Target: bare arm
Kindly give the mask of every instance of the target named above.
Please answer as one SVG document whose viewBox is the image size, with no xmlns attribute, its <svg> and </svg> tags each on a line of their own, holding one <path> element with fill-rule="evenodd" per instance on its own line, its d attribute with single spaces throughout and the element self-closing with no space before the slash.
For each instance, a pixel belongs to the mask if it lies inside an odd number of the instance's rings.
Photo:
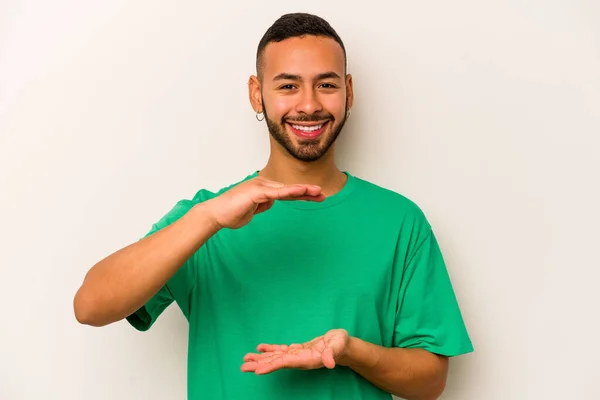
<svg viewBox="0 0 600 400">
<path fill-rule="evenodd" d="M 74 309 L 76 318 L 80 323 L 95 326 L 103 326 L 120 320 L 134 313 L 159 291 L 187 260 L 217 232 L 222 228 L 236 229 L 248 224 L 256 214 L 269 210 L 275 200 L 295 200 L 324 201 L 321 188 L 310 185 L 285 185 L 260 178 L 254 178 L 212 199 L 197 205 L 175 222 L 153 234 L 114 253 L 99 262 L 90 269 L 74 298 Z"/>
<path fill-rule="evenodd" d="M 441 395 L 445 387 L 449 361 L 447 357 L 443 357 L 420 349 L 387 348 L 370 343 L 357 338 L 351 337 L 345 354 L 338 363 L 349 367 L 375 385 L 388 392 L 408 400 L 435 400 Z"/>
<path fill-rule="evenodd" d="M 82 285 L 75 295 L 74 302 L 75 316 L 80 323 L 95 326 L 103 326 L 125 318 L 143 306 L 209 238 L 219 230 L 219 226 L 207 208 L 206 204 L 200 204 L 193 207 L 188 213 L 172 224 L 157 232 L 110 255 L 93 266 L 87 274 Z"/>
</svg>

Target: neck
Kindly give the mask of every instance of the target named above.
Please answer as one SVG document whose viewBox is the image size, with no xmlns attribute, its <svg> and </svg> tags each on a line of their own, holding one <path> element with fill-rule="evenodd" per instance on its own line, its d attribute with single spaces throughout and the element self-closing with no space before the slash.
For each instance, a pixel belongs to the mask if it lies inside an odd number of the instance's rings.
<svg viewBox="0 0 600 400">
<path fill-rule="evenodd" d="M 271 151 L 268 161 L 264 168 L 260 170 L 259 175 L 267 179 L 279 182 L 285 184 L 310 184 L 320 186 L 326 196 L 331 196 L 338 192 L 342 189 L 346 182 L 347 176 L 335 165 L 334 150 L 333 145 L 326 154 L 319 160 L 312 162 L 304 162 L 296 159 L 284 150 L 282 152 L 276 151 Z"/>
</svg>

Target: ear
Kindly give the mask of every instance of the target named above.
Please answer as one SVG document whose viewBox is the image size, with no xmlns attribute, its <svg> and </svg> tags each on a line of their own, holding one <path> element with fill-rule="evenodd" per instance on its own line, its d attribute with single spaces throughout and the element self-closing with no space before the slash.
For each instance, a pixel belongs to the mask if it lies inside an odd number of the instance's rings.
<svg viewBox="0 0 600 400">
<path fill-rule="evenodd" d="M 351 74 L 347 74 L 346 77 L 346 89 L 347 103 L 347 107 L 348 109 L 352 108 L 354 100 L 354 94 L 352 76 Z"/>
<path fill-rule="evenodd" d="M 256 76 L 252 75 L 249 79 L 248 83 L 249 97 L 250 102 L 253 109 L 256 113 L 263 113 L 263 103 L 262 99 L 261 88 L 259 80 Z"/>
</svg>

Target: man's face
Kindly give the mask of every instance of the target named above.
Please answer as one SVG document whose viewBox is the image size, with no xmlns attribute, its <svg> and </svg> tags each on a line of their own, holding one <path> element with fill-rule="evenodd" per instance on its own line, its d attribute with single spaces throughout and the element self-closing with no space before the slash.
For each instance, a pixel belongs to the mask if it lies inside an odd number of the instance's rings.
<svg viewBox="0 0 600 400">
<path fill-rule="evenodd" d="M 262 65 L 262 83 L 254 91 L 254 104 L 263 110 L 270 134 L 288 153 L 297 159 L 306 162 L 315 161 L 324 156 L 334 143 L 343 127 L 348 109 L 352 103 L 352 82 L 350 76 L 345 76 L 345 61 L 343 51 L 340 45 L 332 39 L 312 36 L 301 38 L 291 38 L 278 43 L 271 43 L 265 48 Z"/>
</svg>

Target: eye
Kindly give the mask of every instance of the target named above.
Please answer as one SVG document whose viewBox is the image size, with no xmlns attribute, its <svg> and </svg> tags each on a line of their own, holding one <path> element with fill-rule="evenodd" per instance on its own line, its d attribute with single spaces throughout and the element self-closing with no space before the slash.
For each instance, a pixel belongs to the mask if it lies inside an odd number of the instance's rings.
<svg viewBox="0 0 600 400">
<path fill-rule="evenodd" d="M 335 89 L 337 86 L 333 84 L 329 83 L 324 83 L 319 86 L 325 89 Z"/>
<path fill-rule="evenodd" d="M 279 89 L 282 90 L 290 90 L 295 88 L 294 85 L 290 84 L 285 84 L 287 85 L 280 86 Z"/>
</svg>

